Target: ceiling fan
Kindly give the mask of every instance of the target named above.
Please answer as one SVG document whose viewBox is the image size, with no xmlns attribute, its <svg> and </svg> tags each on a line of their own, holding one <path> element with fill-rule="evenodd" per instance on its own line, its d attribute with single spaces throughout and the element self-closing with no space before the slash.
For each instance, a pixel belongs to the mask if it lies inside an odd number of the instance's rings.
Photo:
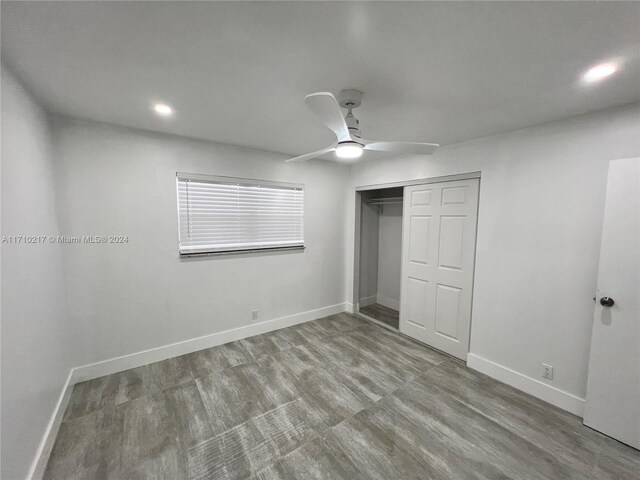
<svg viewBox="0 0 640 480">
<path fill-rule="evenodd" d="M 322 149 L 286 160 L 287 162 L 298 161 L 304 161 L 321 156 L 335 150 L 337 157 L 344 159 L 352 159 L 359 158 L 365 150 L 379 151 L 400 154 L 422 154 L 427 155 L 432 154 L 439 145 L 431 143 L 401 142 L 395 142 L 368 140 L 361 137 L 358 120 L 354 117 L 352 110 L 360 106 L 363 93 L 358 90 L 351 89 L 340 92 L 340 102 L 329 92 L 319 92 L 310 94 L 305 97 L 305 104 L 323 121 L 326 126 L 334 132 L 337 138 L 337 143 Z M 341 108 L 347 109 L 348 113 L 344 117 Z"/>
</svg>

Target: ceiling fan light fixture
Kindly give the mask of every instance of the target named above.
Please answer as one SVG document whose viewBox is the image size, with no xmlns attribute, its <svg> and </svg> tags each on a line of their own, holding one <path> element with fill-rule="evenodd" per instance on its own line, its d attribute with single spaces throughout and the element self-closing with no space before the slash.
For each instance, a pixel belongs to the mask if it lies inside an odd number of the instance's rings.
<svg viewBox="0 0 640 480">
<path fill-rule="evenodd" d="M 363 152 L 363 147 L 361 144 L 354 142 L 344 142 L 337 145 L 336 150 L 336 154 L 339 158 L 346 159 L 353 159 L 361 157 Z"/>
<path fill-rule="evenodd" d="M 363 155 L 363 150 L 378 151 L 399 155 L 409 154 L 428 155 L 432 154 L 439 145 L 431 143 L 382 141 L 366 140 L 360 134 L 359 123 L 351 111 L 361 105 L 362 92 L 355 90 L 342 90 L 340 103 L 330 92 L 318 92 L 310 94 L 305 97 L 305 103 L 336 136 L 337 142 L 326 148 L 313 152 L 287 159 L 286 162 L 303 161 L 322 156 L 331 151 L 335 151 L 337 159 L 354 160 L 359 158 Z M 342 113 L 342 107 L 349 111 L 346 116 Z"/>
</svg>

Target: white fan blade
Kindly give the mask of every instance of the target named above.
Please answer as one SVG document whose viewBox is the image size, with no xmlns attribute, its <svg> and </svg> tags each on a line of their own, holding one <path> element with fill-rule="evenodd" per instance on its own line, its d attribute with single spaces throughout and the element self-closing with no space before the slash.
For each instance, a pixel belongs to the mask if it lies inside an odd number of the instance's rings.
<svg viewBox="0 0 640 480">
<path fill-rule="evenodd" d="M 365 150 L 370 150 L 379 151 L 402 154 L 418 154 L 431 155 L 439 146 L 439 144 L 408 142 L 387 142 L 367 141 L 364 147 Z"/>
<path fill-rule="evenodd" d="M 285 161 L 286 162 L 301 161 L 305 161 L 313 158 L 318 157 L 335 150 L 335 146 L 331 146 L 326 148 L 313 152 L 292 158 Z"/>
<path fill-rule="evenodd" d="M 312 111 L 323 121 L 326 126 L 334 132 L 338 139 L 338 142 L 346 141 L 351 139 L 348 128 L 345 122 L 342 111 L 335 97 L 330 92 L 319 92 L 310 94 L 305 97 L 305 102 Z"/>
</svg>

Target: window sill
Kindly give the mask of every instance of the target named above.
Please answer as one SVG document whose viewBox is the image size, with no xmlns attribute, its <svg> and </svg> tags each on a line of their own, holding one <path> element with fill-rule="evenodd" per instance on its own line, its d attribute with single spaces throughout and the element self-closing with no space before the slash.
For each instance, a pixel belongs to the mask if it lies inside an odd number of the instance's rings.
<svg viewBox="0 0 640 480">
<path fill-rule="evenodd" d="M 219 251 L 201 252 L 185 253 L 179 253 L 181 258 L 192 257 L 214 256 L 227 255 L 232 255 L 250 253 L 272 252 L 292 250 L 304 250 L 306 246 L 302 245 L 297 246 L 273 247 L 246 249 L 231 250 Z"/>
</svg>

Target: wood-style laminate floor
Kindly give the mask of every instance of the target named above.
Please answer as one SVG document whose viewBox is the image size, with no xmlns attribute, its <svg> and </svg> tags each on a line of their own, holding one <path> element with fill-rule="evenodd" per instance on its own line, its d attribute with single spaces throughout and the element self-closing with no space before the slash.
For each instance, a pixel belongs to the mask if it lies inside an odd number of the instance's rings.
<svg viewBox="0 0 640 480">
<path fill-rule="evenodd" d="M 581 419 L 469 369 L 459 363 L 374 324 L 347 314 L 340 314 L 75 385 L 44 476 L 51 479 L 353 479 L 591 479 L 606 480 L 639 479 L 640 453 L 582 425 Z"/>
<path fill-rule="evenodd" d="M 400 328 L 399 327 L 399 313 L 398 311 L 382 305 L 376 303 L 363 307 L 360 308 L 360 312 L 368 316 L 384 323 L 396 329 Z"/>
</svg>

